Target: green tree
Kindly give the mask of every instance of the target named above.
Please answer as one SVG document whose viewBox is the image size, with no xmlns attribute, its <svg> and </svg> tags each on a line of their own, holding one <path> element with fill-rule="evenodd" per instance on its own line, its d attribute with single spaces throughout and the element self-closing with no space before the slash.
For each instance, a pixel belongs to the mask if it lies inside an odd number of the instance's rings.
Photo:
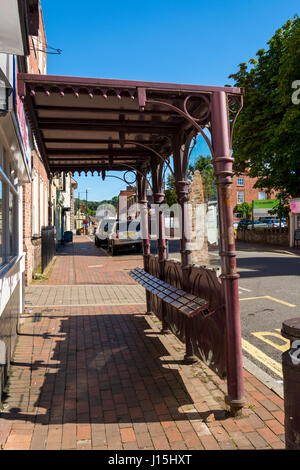
<svg viewBox="0 0 300 470">
<path fill-rule="evenodd" d="M 111 201 L 111 204 L 116 208 L 117 208 L 118 202 L 118 196 L 114 196 Z"/>
<path fill-rule="evenodd" d="M 246 202 L 243 203 L 235 205 L 234 212 L 239 213 L 241 213 L 242 217 L 248 219 L 250 219 L 252 215 L 252 205 Z"/>
<path fill-rule="evenodd" d="M 278 199 L 278 204 L 272 209 L 269 210 L 270 215 L 274 215 L 275 217 L 279 217 L 280 219 L 285 218 L 286 218 L 288 222 L 289 211 L 290 209 L 289 202 L 288 198 L 282 193 L 278 193 L 276 196 L 277 201 Z"/>
<path fill-rule="evenodd" d="M 173 176 L 174 175 L 168 175 L 165 192 L 165 200 L 167 204 L 168 204 L 170 208 L 172 205 L 177 203 L 177 198 L 175 188 L 175 180 Z"/>
<path fill-rule="evenodd" d="M 248 169 L 250 177 L 258 177 L 255 187 L 279 190 L 284 197 L 300 197 L 300 105 L 292 101 L 292 96 L 295 91 L 295 82 L 300 79 L 300 19 L 296 16 L 292 19 L 287 21 L 274 35 L 268 42 L 268 50 L 260 49 L 257 53 L 257 59 L 252 59 L 247 63 L 240 63 L 238 72 L 228 76 L 235 80 L 235 86 L 243 87 L 245 91 L 244 98 L 244 106 L 235 126 L 233 145 L 233 154 L 235 158 L 235 169 L 238 174 Z"/>
</svg>

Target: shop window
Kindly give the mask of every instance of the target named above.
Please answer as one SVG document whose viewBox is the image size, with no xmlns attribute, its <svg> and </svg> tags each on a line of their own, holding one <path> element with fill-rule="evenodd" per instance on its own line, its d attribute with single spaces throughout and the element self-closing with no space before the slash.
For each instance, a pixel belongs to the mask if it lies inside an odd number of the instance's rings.
<svg viewBox="0 0 300 470">
<path fill-rule="evenodd" d="M 6 161 L 4 151 L 2 154 L 3 149 L 0 149 L 3 159 L 3 165 L 0 172 L 0 265 L 4 265 L 8 263 L 17 255 L 18 249 L 18 212 L 17 208 L 18 206 L 17 191 L 13 183 L 14 181 L 14 172 L 10 164 Z"/>
<path fill-rule="evenodd" d="M 9 194 L 9 242 L 8 253 L 9 259 L 13 257 L 14 253 L 14 245 L 13 241 L 14 235 L 14 220 L 13 195 L 10 191 Z"/>
<path fill-rule="evenodd" d="M 39 212 L 39 203 L 38 182 L 38 176 L 34 174 L 33 178 L 32 189 L 32 236 L 38 236 L 39 232 L 38 224 Z"/>
<path fill-rule="evenodd" d="M 2 239 L 3 235 L 3 231 L 2 226 L 3 228 L 2 215 L 2 209 L 3 205 L 2 200 L 3 202 L 2 195 L 2 183 L 0 179 L 0 265 L 1 265 L 3 261 L 2 254 L 2 248 L 3 244 Z"/>
<path fill-rule="evenodd" d="M 43 212 L 44 204 L 44 198 L 43 187 L 43 183 L 44 182 L 40 181 L 39 192 L 39 216 L 40 214 L 39 221 L 39 235 L 41 232 L 41 228 L 43 227 L 44 223 L 44 210 Z"/>
<path fill-rule="evenodd" d="M 47 187 L 45 183 L 44 188 L 44 225 L 47 226 L 48 226 L 48 200 Z"/>
</svg>

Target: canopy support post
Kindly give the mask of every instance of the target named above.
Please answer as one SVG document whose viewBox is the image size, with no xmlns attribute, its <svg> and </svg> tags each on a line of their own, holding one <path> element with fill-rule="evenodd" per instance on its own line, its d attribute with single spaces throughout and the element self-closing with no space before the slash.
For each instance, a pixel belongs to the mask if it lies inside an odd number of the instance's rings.
<svg viewBox="0 0 300 470">
<path fill-rule="evenodd" d="M 231 199 L 233 168 L 233 159 L 231 155 L 230 131 L 228 107 L 227 97 L 224 91 L 213 92 L 212 101 L 212 139 L 214 154 L 213 164 L 216 178 L 219 212 L 220 240 L 222 274 L 221 275 L 226 308 L 226 339 L 227 383 L 228 394 L 225 400 L 230 407 L 232 414 L 236 415 L 240 413 L 245 403 L 244 392 L 244 384 L 242 358 L 240 314 L 239 304 L 238 281 L 239 275 L 236 270 L 236 262 L 235 241 L 233 225 L 233 212 Z"/>
<path fill-rule="evenodd" d="M 188 208 L 188 194 L 189 186 L 186 175 L 188 160 L 190 142 L 194 134 L 194 132 L 189 135 L 187 139 L 185 137 L 184 132 L 180 132 L 174 139 L 173 144 L 175 187 L 177 199 L 180 209 L 181 255 L 182 281 L 182 289 L 188 291 L 188 285 L 190 277 L 191 261 L 191 249 L 190 245 L 191 241 L 191 229 L 190 216 Z M 190 327 L 191 323 L 187 319 L 185 322 L 185 332 L 186 352 L 184 358 L 184 363 L 191 364 L 197 362 L 197 358 L 194 354 L 193 347 L 191 340 Z"/>
<path fill-rule="evenodd" d="M 140 209 L 141 227 L 142 238 L 143 250 L 143 263 L 145 271 L 149 273 L 150 240 L 149 242 L 149 223 L 148 210 L 147 189 L 147 185 L 146 170 L 142 170 L 137 173 L 137 189 L 138 201 Z M 150 301 L 150 294 L 146 289 L 146 296 L 147 314 L 151 314 Z"/>
<path fill-rule="evenodd" d="M 161 280 L 164 280 L 165 265 L 165 261 L 167 256 L 167 251 L 165 233 L 165 229 L 164 216 L 163 212 L 159 206 L 164 202 L 165 198 L 164 190 L 163 173 L 163 162 L 159 162 L 158 158 L 153 158 L 151 164 L 152 185 L 153 189 L 153 199 L 156 209 L 156 219 L 157 241 L 157 246 L 159 269 L 159 276 Z M 169 333 L 169 329 L 168 324 L 166 320 L 166 307 L 165 302 L 161 301 L 162 321 L 162 333 Z"/>
</svg>

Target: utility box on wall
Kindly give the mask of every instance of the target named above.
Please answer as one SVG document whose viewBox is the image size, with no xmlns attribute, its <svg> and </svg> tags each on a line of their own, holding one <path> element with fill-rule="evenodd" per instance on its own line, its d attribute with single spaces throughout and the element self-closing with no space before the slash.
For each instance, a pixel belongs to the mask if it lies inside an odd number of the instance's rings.
<svg viewBox="0 0 300 470">
<path fill-rule="evenodd" d="M 290 201 L 290 215 L 289 213 L 290 220 L 290 225 L 289 223 L 290 231 L 290 236 L 289 234 L 290 240 L 290 247 L 292 247 L 299 246 L 300 240 L 300 198 L 297 198 Z"/>
</svg>

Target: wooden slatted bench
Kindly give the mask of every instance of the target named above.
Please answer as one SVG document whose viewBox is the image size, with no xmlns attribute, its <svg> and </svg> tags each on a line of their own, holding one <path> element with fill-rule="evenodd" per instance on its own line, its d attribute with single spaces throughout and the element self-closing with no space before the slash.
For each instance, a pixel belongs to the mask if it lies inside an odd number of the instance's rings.
<svg viewBox="0 0 300 470">
<path fill-rule="evenodd" d="M 148 273 L 141 268 L 135 268 L 129 272 L 129 275 L 137 282 L 144 287 L 147 291 L 161 299 L 164 303 L 172 307 L 184 317 L 184 332 L 185 330 L 184 338 L 186 349 L 186 353 L 184 357 L 184 363 L 191 364 L 197 361 L 197 359 L 194 353 L 191 337 L 194 336 L 192 332 L 193 327 L 193 323 L 192 319 L 196 317 L 202 319 L 209 317 L 217 310 L 215 309 L 211 309 L 209 303 L 204 299 L 190 293 L 186 292 L 171 285 Z M 162 321 L 163 325 L 162 330 L 163 334 L 169 331 L 166 322 L 166 318 L 163 316 Z"/>
<path fill-rule="evenodd" d="M 193 317 L 196 315 L 202 315 L 204 318 L 210 315 L 215 311 L 210 308 L 208 303 L 205 299 L 201 298 L 177 288 L 167 283 L 148 273 L 141 268 L 136 268 L 129 272 L 130 276 L 137 282 L 142 285 L 145 289 L 154 294 L 189 318 Z"/>
</svg>

